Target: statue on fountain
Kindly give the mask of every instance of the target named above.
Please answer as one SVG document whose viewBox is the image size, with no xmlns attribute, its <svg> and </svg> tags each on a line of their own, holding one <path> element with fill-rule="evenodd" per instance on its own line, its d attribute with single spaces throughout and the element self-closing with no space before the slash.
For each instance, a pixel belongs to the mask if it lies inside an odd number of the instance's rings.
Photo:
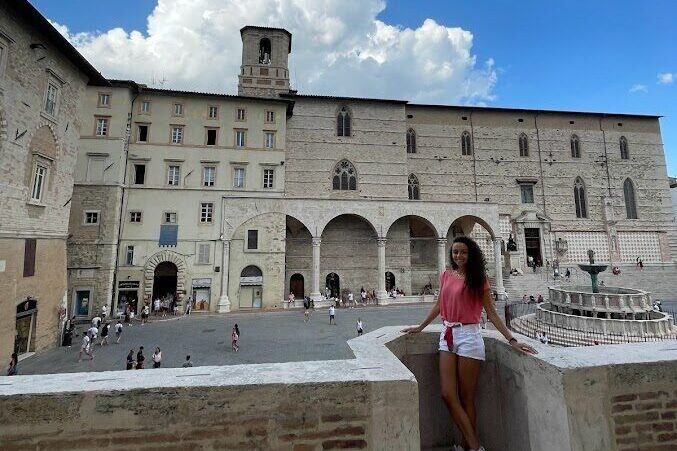
<svg viewBox="0 0 677 451">
<path fill-rule="evenodd" d="M 608 265 L 599 264 L 595 264 L 595 258 L 594 260 L 595 253 L 593 249 L 589 249 L 587 253 L 588 253 L 589 264 L 578 264 L 579 268 L 586 272 L 590 275 L 591 279 L 591 287 L 593 293 L 599 293 L 599 287 L 597 279 L 598 274 L 606 270 Z"/>
<path fill-rule="evenodd" d="M 595 263 L 595 262 L 594 258 L 595 254 L 594 250 L 590 249 L 587 251 L 588 255 L 589 262 L 591 265 Z"/>
</svg>

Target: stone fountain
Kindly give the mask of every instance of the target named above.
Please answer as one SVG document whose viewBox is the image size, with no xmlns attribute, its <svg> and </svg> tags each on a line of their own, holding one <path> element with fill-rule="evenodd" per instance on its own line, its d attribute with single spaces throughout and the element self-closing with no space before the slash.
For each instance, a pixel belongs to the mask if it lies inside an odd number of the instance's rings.
<svg viewBox="0 0 677 451">
<path fill-rule="evenodd" d="M 605 271 L 607 269 L 607 265 L 595 264 L 594 255 L 595 254 L 593 250 L 589 248 L 588 252 L 589 264 L 578 264 L 579 268 L 588 273 L 591 277 L 592 291 L 594 293 L 599 293 L 599 287 L 597 277 L 598 274 Z"/>
</svg>

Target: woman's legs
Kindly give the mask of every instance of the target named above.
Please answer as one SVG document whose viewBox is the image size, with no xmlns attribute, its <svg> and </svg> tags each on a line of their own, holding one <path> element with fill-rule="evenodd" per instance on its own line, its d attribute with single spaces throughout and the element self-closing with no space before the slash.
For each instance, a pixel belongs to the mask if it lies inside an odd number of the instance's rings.
<svg viewBox="0 0 677 451">
<path fill-rule="evenodd" d="M 454 422 L 460 430 L 465 440 L 472 450 L 479 448 L 479 444 L 472 421 L 469 417 L 461 402 L 459 395 L 459 387 L 458 383 L 457 370 L 460 376 L 461 368 L 457 368 L 459 359 L 454 353 L 440 351 L 440 375 L 441 395 L 452 417 Z M 465 378 L 469 375 L 464 374 Z"/>
<path fill-rule="evenodd" d="M 481 360 L 465 357 L 457 356 L 458 380 L 458 392 L 461 403 L 471 423 L 473 430 L 477 430 L 475 402 L 475 397 L 481 363 Z"/>
</svg>

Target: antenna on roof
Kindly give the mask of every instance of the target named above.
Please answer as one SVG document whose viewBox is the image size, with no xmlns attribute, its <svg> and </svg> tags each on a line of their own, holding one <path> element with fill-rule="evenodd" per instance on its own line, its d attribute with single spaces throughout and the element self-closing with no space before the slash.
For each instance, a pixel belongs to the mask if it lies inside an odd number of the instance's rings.
<svg viewBox="0 0 677 451">
<path fill-rule="evenodd" d="M 157 78 L 154 73 L 152 73 L 151 78 L 151 83 L 150 83 L 152 87 L 156 87 L 163 88 L 166 82 L 168 81 L 164 75 L 163 73 L 162 78 Z"/>
</svg>

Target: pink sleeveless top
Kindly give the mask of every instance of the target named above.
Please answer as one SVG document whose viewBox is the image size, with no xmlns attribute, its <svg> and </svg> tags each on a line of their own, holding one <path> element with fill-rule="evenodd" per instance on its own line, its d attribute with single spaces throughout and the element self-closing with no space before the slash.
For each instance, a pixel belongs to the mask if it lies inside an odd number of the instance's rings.
<svg viewBox="0 0 677 451">
<path fill-rule="evenodd" d="M 483 309 L 482 296 L 477 296 L 465 287 L 465 280 L 458 277 L 448 269 L 440 275 L 440 284 L 441 288 L 439 296 L 440 312 L 442 319 L 448 322 L 456 322 L 464 324 L 476 324 L 480 322 L 482 309 Z M 483 291 L 485 293 L 490 290 L 489 282 L 487 278 Z"/>
</svg>

